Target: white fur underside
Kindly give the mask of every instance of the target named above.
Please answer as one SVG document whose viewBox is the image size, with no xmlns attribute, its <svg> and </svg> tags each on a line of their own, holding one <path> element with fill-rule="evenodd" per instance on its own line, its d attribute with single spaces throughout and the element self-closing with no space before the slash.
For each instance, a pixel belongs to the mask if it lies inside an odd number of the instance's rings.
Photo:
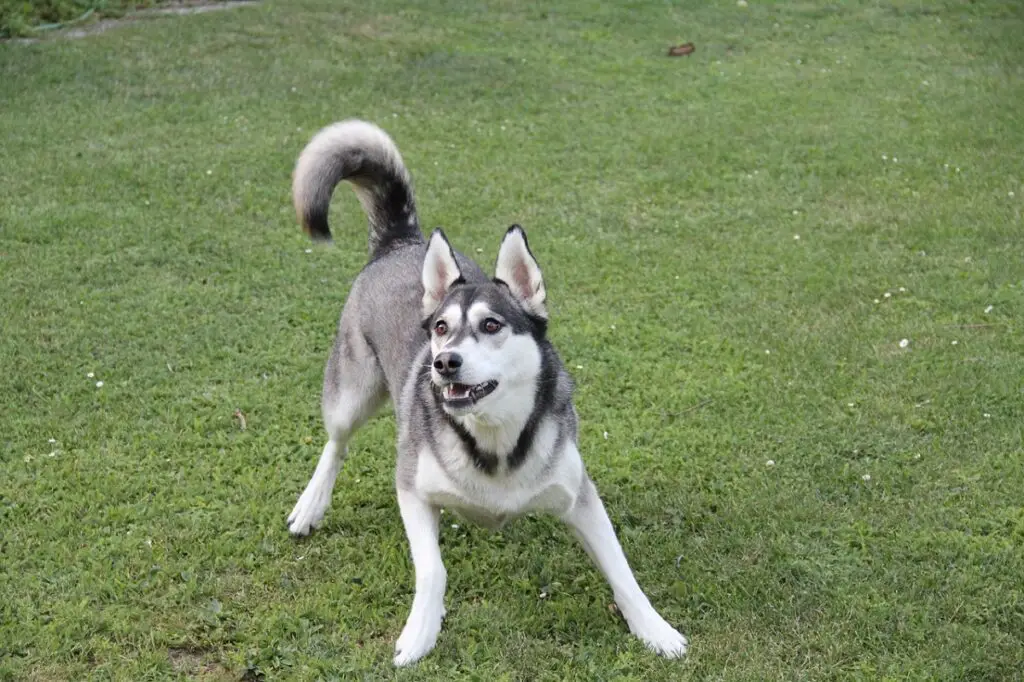
<svg viewBox="0 0 1024 682">
<path fill-rule="evenodd" d="M 561 514 L 573 506 L 580 489 L 583 467 L 575 446 L 565 448 L 552 468 L 548 464 L 555 456 L 551 449 L 557 435 L 557 427 L 549 422 L 537 431 L 535 453 L 527 457 L 522 466 L 513 472 L 486 473 L 474 467 L 455 433 L 447 433 L 439 445 L 442 452 L 436 453 L 425 447 L 418 455 L 415 482 L 415 494 L 433 505 L 452 509 L 488 527 L 499 527 L 509 519 L 534 511 Z M 445 467 L 438 461 L 443 458 Z"/>
</svg>

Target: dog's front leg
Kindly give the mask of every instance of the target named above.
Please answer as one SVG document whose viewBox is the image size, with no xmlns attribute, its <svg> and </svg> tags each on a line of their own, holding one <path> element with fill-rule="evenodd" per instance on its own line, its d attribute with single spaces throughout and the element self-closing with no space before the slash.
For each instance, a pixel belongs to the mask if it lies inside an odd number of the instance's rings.
<svg viewBox="0 0 1024 682">
<path fill-rule="evenodd" d="M 568 524 L 612 587 L 615 600 L 629 627 L 630 631 L 645 643 L 647 647 L 659 654 L 671 658 L 681 657 L 687 651 L 687 640 L 658 614 L 640 588 L 631 570 L 602 503 L 592 482 L 586 476 L 582 489 L 574 505 L 562 518 Z"/>
<path fill-rule="evenodd" d="M 396 643 L 395 666 L 402 666 L 410 664 L 420 659 L 434 648 L 445 612 L 443 603 L 446 586 L 446 571 L 441 558 L 439 543 L 439 509 L 421 499 L 415 492 L 398 488 L 398 501 L 401 515 L 410 546 L 415 572 L 415 593 L 411 611 L 403 630 Z"/>
</svg>

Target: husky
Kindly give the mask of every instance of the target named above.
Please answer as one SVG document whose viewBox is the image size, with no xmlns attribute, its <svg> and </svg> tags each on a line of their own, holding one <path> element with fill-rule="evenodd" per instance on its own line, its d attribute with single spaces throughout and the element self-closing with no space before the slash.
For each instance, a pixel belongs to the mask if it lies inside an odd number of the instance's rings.
<svg viewBox="0 0 1024 682">
<path fill-rule="evenodd" d="M 286 520 L 293 536 L 305 536 L 322 522 L 351 435 L 391 398 L 398 426 L 397 501 L 414 564 L 415 590 L 410 613 L 395 646 L 394 665 L 411 665 L 433 649 L 442 626 L 447 575 L 439 547 L 439 514 L 443 507 L 491 529 L 529 512 L 548 512 L 561 518 L 571 529 L 609 583 L 630 631 L 654 652 L 673 659 L 685 654 L 688 640 L 657 613 L 635 579 L 592 480 L 587 475 L 577 445 L 577 414 L 572 401 L 573 383 L 547 337 L 546 291 L 540 268 L 519 225 L 510 226 L 499 245 L 494 278 L 452 247 L 441 228 L 425 239 L 419 226 L 411 179 L 395 144 L 383 130 L 364 121 L 348 120 L 328 126 L 316 134 L 300 154 L 293 175 L 293 200 L 299 222 L 313 240 L 331 241 L 327 213 L 334 188 L 342 181 L 350 182 L 369 219 L 369 261 L 354 281 L 342 312 L 323 382 L 322 411 L 328 438 L 311 479 Z"/>
</svg>

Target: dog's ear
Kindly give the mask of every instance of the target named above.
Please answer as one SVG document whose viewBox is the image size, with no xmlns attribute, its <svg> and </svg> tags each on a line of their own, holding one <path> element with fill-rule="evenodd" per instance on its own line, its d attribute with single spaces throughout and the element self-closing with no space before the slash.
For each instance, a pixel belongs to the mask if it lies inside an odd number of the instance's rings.
<svg viewBox="0 0 1024 682">
<path fill-rule="evenodd" d="M 454 253 L 442 230 L 438 228 L 434 230 L 430 238 L 424 260 L 422 274 L 422 282 L 424 290 L 422 302 L 422 313 L 424 317 L 430 316 L 445 298 L 449 290 L 454 284 L 462 279 L 461 272 L 454 257 Z"/>
<path fill-rule="evenodd" d="M 500 247 L 496 266 L 495 279 L 505 283 L 513 294 L 523 305 L 527 311 L 542 319 L 547 320 L 547 313 L 545 305 L 546 293 L 540 267 L 529 248 L 525 232 L 519 225 L 514 225 L 506 232 Z"/>
</svg>

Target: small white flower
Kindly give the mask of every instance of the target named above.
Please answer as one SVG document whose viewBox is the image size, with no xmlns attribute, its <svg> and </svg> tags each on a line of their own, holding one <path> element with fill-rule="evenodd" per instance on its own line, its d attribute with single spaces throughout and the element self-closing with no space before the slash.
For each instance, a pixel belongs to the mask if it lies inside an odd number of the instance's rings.
<svg viewBox="0 0 1024 682">
<path fill-rule="evenodd" d="M 855 406 L 855 403 L 851 402 L 846 404 L 848 405 L 847 406 L 851 408 Z"/>
<path fill-rule="evenodd" d="M 770 349 L 766 349 L 765 352 L 765 354 L 771 354 L 771 350 Z"/>
<path fill-rule="evenodd" d="M 880 303 L 880 300 L 876 298 L 872 301 L 876 304 Z"/>
<path fill-rule="evenodd" d="M 52 444 L 56 443 L 56 439 L 52 438 L 50 438 L 49 440 L 48 438 L 48 443 Z"/>
<path fill-rule="evenodd" d="M 887 154 L 882 154 L 882 157 L 880 157 L 884 160 L 888 160 L 888 158 Z"/>
<path fill-rule="evenodd" d="M 57 451 L 51 451 L 46 457 L 53 458 L 57 455 Z"/>
<path fill-rule="evenodd" d="M 603 435 L 604 439 L 607 440 L 608 440 L 609 436 L 608 432 L 604 430 Z"/>
<path fill-rule="evenodd" d="M 576 369 L 580 370 L 584 369 L 584 366 L 582 365 L 576 365 Z"/>
<path fill-rule="evenodd" d="M 901 286 L 901 287 L 897 288 L 900 293 L 904 293 L 906 292 L 906 288 Z"/>
<path fill-rule="evenodd" d="M 290 89 L 291 92 L 296 92 L 297 90 L 298 89 L 294 86 L 293 85 Z"/>
<path fill-rule="evenodd" d="M 898 162 L 898 158 L 894 156 L 893 158 L 893 162 L 896 163 Z"/>
<path fill-rule="evenodd" d="M 900 348 L 904 348 L 908 347 L 909 343 L 910 343 L 908 339 L 904 339 L 900 340 L 899 345 Z"/>
<path fill-rule="evenodd" d="M 609 326 L 611 330 L 615 330 L 616 328 L 617 327 L 613 324 Z"/>
<path fill-rule="evenodd" d="M 308 248 L 304 250 L 304 253 L 309 254 L 313 253 L 312 252 L 312 249 L 308 249 Z"/>
<path fill-rule="evenodd" d="M 775 461 L 770 459 L 766 461 L 765 465 L 769 467 L 771 467 L 775 465 Z"/>
<path fill-rule="evenodd" d="M 986 418 L 990 418 L 991 416 L 991 414 L 989 413 L 983 413 L 983 417 Z"/>
<path fill-rule="evenodd" d="M 958 340 L 952 340 L 951 343 L 951 345 L 958 345 Z"/>
<path fill-rule="evenodd" d="M 92 378 L 95 376 L 93 372 L 89 372 L 86 376 L 91 379 Z"/>
<path fill-rule="evenodd" d="M 793 215 L 797 215 L 799 214 L 799 210 L 794 209 L 792 212 Z"/>
<path fill-rule="evenodd" d="M 944 169 L 948 170 L 950 164 L 946 163 L 943 165 Z"/>
<path fill-rule="evenodd" d="M 922 83 L 923 86 L 928 86 L 929 84 L 930 83 L 926 80 L 923 80 Z"/>
<path fill-rule="evenodd" d="M 793 240 L 799 241 L 801 237 L 800 236 L 799 234 L 795 234 L 793 238 L 795 239 Z"/>
<path fill-rule="evenodd" d="M 868 473 L 862 475 L 862 480 L 866 481 L 870 481 L 872 479 L 871 478 L 870 474 L 866 474 Z"/>
<path fill-rule="evenodd" d="M 212 175 L 213 170 L 208 169 L 206 172 L 207 176 Z"/>
<path fill-rule="evenodd" d="M 956 167 L 955 170 L 956 173 L 960 173 L 960 167 Z"/>
<path fill-rule="evenodd" d="M 1013 197 L 1015 196 L 1013 191 L 1009 191 L 1008 194 L 1008 196 L 1012 198 Z"/>
<path fill-rule="evenodd" d="M 458 526 L 460 525 L 452 523 L 454 524 L 451 524 L 451 528 L 456 530 L 460 527 Z"/>
<path fill-rule="evenodd" d="M 916 453 L 914 456 L 914 459 L 917 460 L 921 459 L 921 457 L 920 453 Z"/>
<path fill-rule="evenodd" d="M 990 305 L 984 309 L 984 313 L 987 314 L 991 312 L 993 310 L 994 306 Z"/>
<path fill-rule="evenodd" d="M 104 384 L 104 382 L 102 381 L 97 381 L 95 385 L 96 385 L 97 388 L 102 388 Z"/>
<path fill-rule="evenodd" d="M 889 298 L 892 296 L 891 292 L 886 291 L 883 295 L 884 298 Z"/>
<path fill-rule="evenodd" d="M 481 247 L 477 247 L 476 250 L 477 253 L 483 253 L 483 249 Z"/>
<path fill-rule="evenodd" d="M 740 7 L 746 7 L 749 5 L 748 4 L 747 0 L 737 0 L 737 5 Z"/>
</svg>

